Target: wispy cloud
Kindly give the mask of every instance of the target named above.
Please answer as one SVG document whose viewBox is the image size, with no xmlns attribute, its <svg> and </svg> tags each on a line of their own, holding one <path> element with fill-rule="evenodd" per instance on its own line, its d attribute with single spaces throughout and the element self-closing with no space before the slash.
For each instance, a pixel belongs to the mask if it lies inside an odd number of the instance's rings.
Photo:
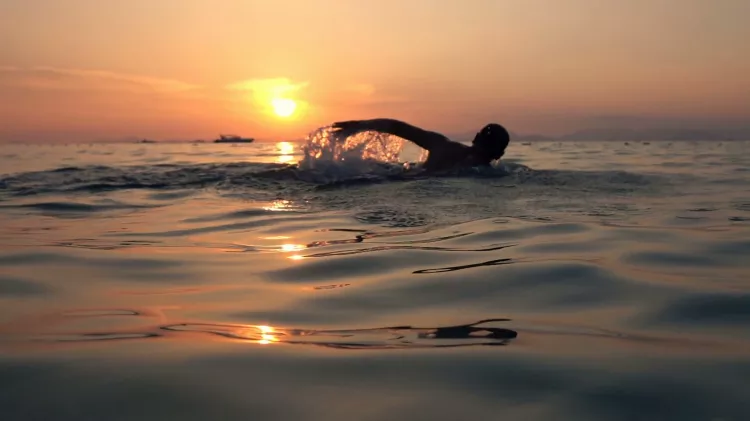
<svg viewBox="0 0 750 421">
<path fill-rule="evenodd" d="M 376 90 L 375 86 L 371 84 L 363 83 L 359 83 L 357 84 L 353 84 L 345 86 L 344 89 L 345 91 L 369 97 L 375 94 Z"/>
<path fill-rule="evenodd" d="M 223 87 L 229 91 L 239 95 L 235 97 L 242 102 L 247 102 L 253 105 L 253 109 L 268 115 L 274 115 L 274 103 L 280 99 L 290 99 L 294 101 L 296 108 L 295 115 L 305 114 L 309 108 L 309 104 L 304 98 L 308 96 L 300 93 L 301 91 L 309 86 L 309 82 L 296 82 L 286 78 L 280 77 L 278 78 L 260 78 L 243 80 L 229 84 Z"/>
<path fill-rule="evenodd" d="M 181 92 L 200 88 L 200 86 L 173 79 L 161 78 L 139 75 L 97 70 L 58 68 L 54 67 L 38 66 L 31 70 L 38 72 L 45 72 L 75 77 L 97 79 L 108 80 L 133 84 L 138 85 L 152 89 L 158 92 Z"/>
<path fill-rule="evenodd" d="M 29 68 L 20 68 L 9 66 L 0 66 L 0 71 L 6 73 L 4 84 L 19 87 L 47 90 L 70 90 L 83 89 L 106 90 L 125 90 L 148 91 L 160 93 L 177 93 L 195 90 L 201 87 L 197 85 L 172 79 L 98 70 L 38 66 Z"/>
<path fill-rule="evenodd" d="M 295 82 L 287 78 L 260 78 L 258 79 L 250 79 L 236 82 L 226 85 L 226 89 L 234 91 L 248 91 L 257 96 L 267 97 L 271 98 L 276 97 L 285 97 L 301 90 L 309 86 L 309 82 Z"/>
<path fill-rule="evenodd" d="M 408 97 L 404 95 L 398 94 L 381 89 L 370 83 L 355 83 L 341 86 L 335 91 L 336 97 L 332 102 L 341 105 L 346 104 L 354 106 L 386 106 L 394 104 L 398 104 L 410 101 Z"/>
</svg>

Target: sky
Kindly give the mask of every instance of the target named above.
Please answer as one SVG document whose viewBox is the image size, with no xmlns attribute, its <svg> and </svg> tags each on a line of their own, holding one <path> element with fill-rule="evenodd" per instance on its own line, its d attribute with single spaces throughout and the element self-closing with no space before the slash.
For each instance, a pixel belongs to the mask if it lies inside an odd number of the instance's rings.
<svg viewBox="0 0 750 421">
<path fill-rule="evenodd" d="M 0 141 L 78 141 L 111 140 L 132 137 L 156 139 L 211 139 L 224 132 L 272 140 L 297 139 L 316 128 L 338 120 L 389 117 L 446 133 L 473 131 L 492 120 L 520 133 L 558 134 L 575 130 L 625 124 L 644 127 L 681 127 L 750 126 L 750 9 L 750 0 L 289 0 L 0 0 Z"/>
</svg>

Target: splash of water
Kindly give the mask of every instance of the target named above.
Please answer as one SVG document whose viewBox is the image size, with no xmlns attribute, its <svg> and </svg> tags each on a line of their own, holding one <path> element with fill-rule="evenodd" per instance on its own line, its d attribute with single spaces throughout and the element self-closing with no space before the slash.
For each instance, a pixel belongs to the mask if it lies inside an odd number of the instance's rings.
<svg viewBox="0 0 750 421">
<path fill-rule="evenodd" d="M 347 136 L 341 136 L 334 132 L 331 126 L 325 126 L 314 131 L 308 135 L 303 151 L 304 155 L 298 166 L 302 169 L 321 169 L 335 165 L 341 167 L 356 167 L 360 169 L 370 167 L 374 164 L 399 164 L 404 141 L 400 138 L 387 134 L 369 131 Z"/>
</svg>

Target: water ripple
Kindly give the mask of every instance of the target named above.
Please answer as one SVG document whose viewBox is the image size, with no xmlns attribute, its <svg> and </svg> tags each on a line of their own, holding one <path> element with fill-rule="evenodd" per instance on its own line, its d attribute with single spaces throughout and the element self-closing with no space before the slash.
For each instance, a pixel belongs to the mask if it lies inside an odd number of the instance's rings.
<svg viewBox="0 0 750 421">
<path fill-rule="evenodd" d="M 460 347 L 490 345 L 488 346 L 506 345 L 518 335 L 516 331 L 495 326 L 497 323 L 508 322 L 510 319 L 497 318 L 482 320 L 469 324 L 439 327 L 394 326 L 378 328 L 325 330 L 282 328 L 260 325 L 217 324 L 211 323 L 182 323 L 163 325 L 149 331 L 142 331 L 59 333 L 42 335 L 33 335 L 29 339 L 33 341 L 68 342 L 87 342 L 133 340 L 163 337 L 170 333 L 184 334 L 188 333 L 209 334 L 229 339 L 245 341 L 263 345 L 275 344 L 308 345 L 339 349 L 384 349 Z M 67 312 L 64 316 L 87 317 L 141 316 L 137 311 L 117 310 L 99 310 L 83 311 Z"/>
<path fill-rule="evenodd" d="M 282 343 L 300 345 L 310 345 L 341 349 L 384 349 L 461 347 L 483 345 L 506 345 L 510 339 L 516 338 L 517 332 L 509 329 L 493 327 L 492 323 L 509 321 L 506 319 L 488 319 L 465 325 L 429 328 L 406 326 L 400 326 L 366 329 L 320 330 L 290 329 L 279 329 L 268 326 L 253 326 L 186 323 L 160 327 L 164 330 L 179 332 L 192 332 L 207 333 L 233 339 L 256 342 L 261 344 Z"/>
<path fill-rule="evenodd" d="M 745 420 L 750 372 L 750 284 L 748 280 L 749 142 L 602 143 L 593 142 L 511 143 L 506 164 L 485 171 L 473 169 L 427 177 L 400 163 L 330 163 L 313 168 L 274 163 L 282 150 L 271 142 L 238 148 L 210 145 L 140 145 L 22 146 L 4 151 L 0 181 L 0 386 L 4 419 L 109 419 L 115 407 L 120 418 L 241 419 L 339 419 L 362 407 L 372 419 L 623 419 Z"/>
</svg>

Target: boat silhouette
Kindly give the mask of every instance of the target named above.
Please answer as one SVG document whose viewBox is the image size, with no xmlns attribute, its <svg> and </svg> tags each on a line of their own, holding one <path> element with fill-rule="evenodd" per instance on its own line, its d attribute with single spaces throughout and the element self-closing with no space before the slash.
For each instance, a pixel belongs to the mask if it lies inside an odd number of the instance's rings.
<svg viewBox="0 0 750 421">
<path fill-rule="evenodd" d="M 245 138 L 235 135 L 221 134 L 219 138 L 214 140 L 214 143 L 250 143 L 254 142 L 254 138 Z"/>
</svg>

